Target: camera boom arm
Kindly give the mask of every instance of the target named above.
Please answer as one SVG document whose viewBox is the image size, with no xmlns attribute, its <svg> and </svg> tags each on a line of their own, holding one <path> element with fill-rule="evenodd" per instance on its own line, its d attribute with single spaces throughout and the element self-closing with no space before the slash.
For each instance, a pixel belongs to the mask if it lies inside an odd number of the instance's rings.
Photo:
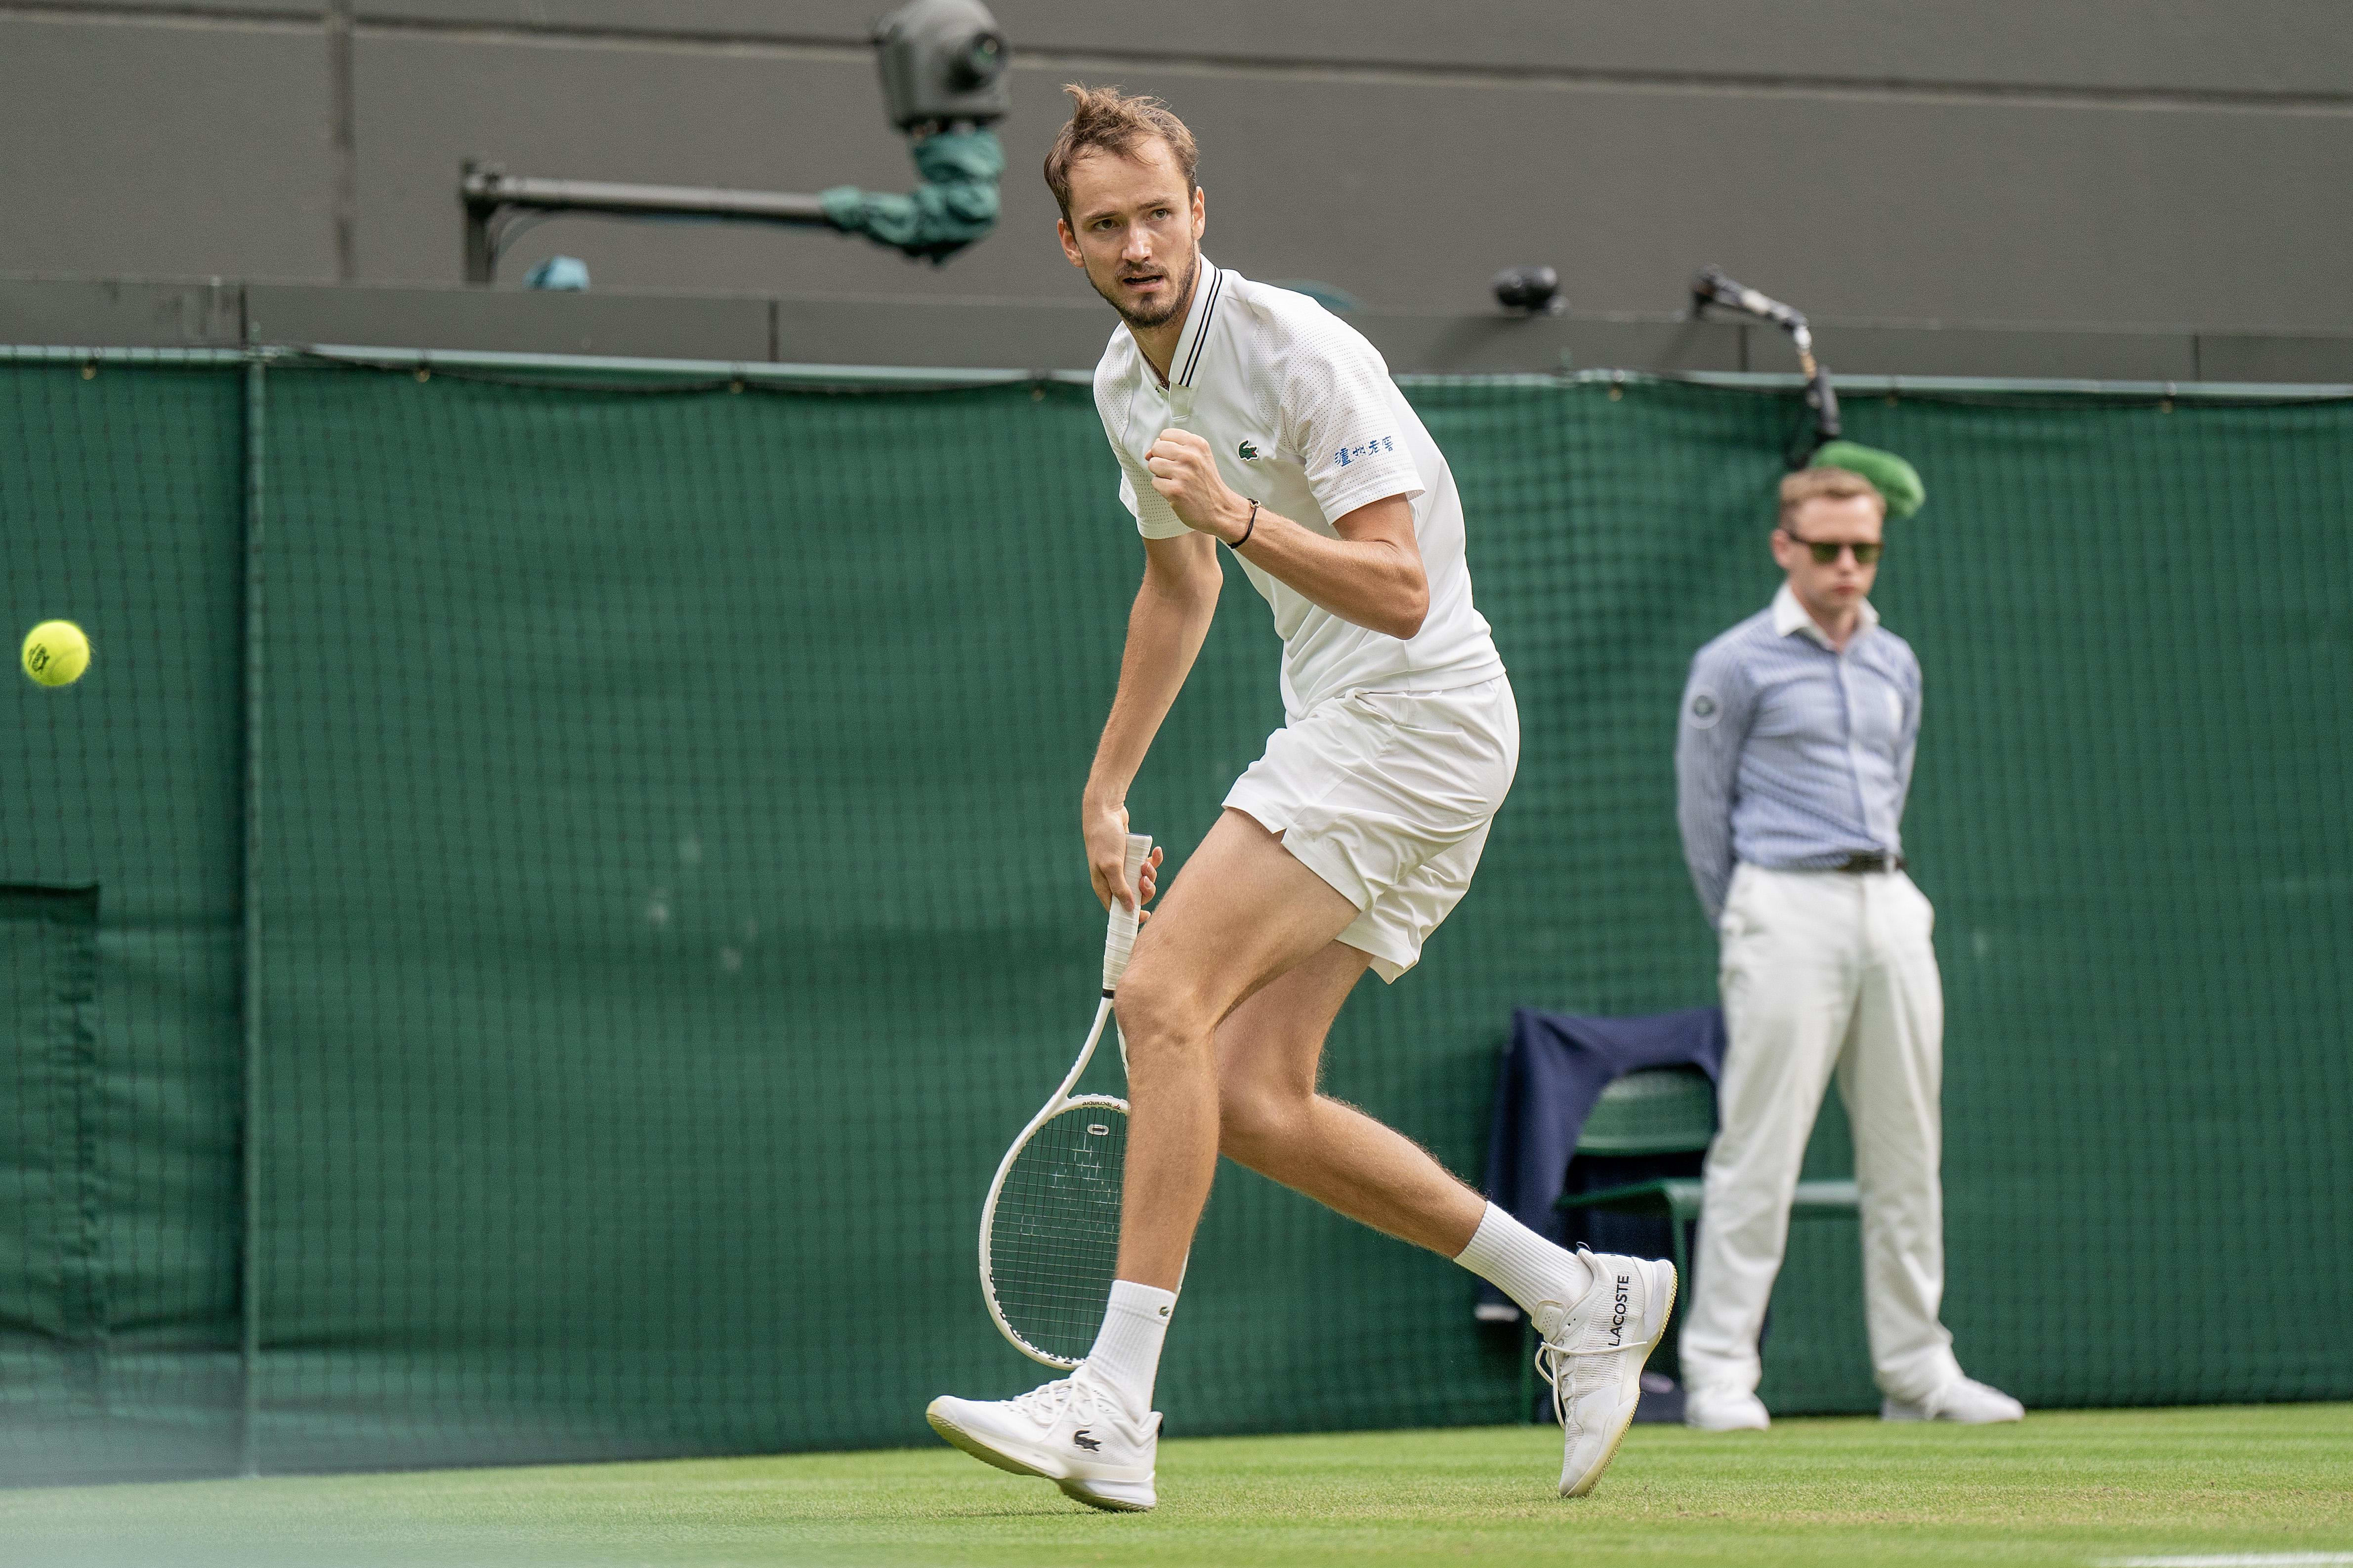
<svg viewBox="0 0 2353 1568">
<path fill-rule="evenodd" d="M 464 265 L 468 283 L 491 284 L 501 255 L 524 230 L 552 216 L 572 213 L 644 218 L 660 217 L 827 228 L 867 235 L 908 255 L 939 263 L 990 231 L 998 215 L 1003 152 L 992 130 L 969 125 L 932 134 L 916 142 L 913 153 L 922 182 L 911 195 L 871 193 L 847 185 L 811 195 L 509 175 L 496 165 L 466 161 L 459 191 L 465 209 Z"/>
<path fill-rule="evenodd" d="M 459 195 L 464 212 L 464 270 L 469 283 L 491 283 L 501 255 L 522 231 L 562 213 L 783 225 L 862 233 L 909 256 L 939 263 L 989 232 L 998 216 L 1004 153 L 990 125 L 1009 111 L 1008 53 L 1003 35 L 981 0 L 909 0 L 879 23 L 873 37 L 887 116 L 909 140 L 921 183 L 912 194 L 871 193 L 844 185 L 808 195 L 518 176 L 469 159 L 462 170 Z"/>
</svg>

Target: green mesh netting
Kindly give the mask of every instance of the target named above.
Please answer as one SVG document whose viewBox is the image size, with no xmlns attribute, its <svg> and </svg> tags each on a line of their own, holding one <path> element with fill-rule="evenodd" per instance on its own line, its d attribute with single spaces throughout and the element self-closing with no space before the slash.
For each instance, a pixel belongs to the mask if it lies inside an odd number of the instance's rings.
<svg viewBox="0 0 2353 1568">
<path fill-rule="evenodd" d="M 994 1161 L 1059 1076 L 1092 1009 L 1101 933 L 1072 826 L 1141 556 L 1085 390 L 783 391 L 648 379 L 613 389 L 330 367 L 202 369 L 0 365 L 6 626 L 69 616 L 91 632 L 96 665 L 64 692 L 7 683 L 16 754 L 0 833 L 0 1457 L 18 1479 L 552 1459 L 920 1442 L 932 1394 L 1008 1394 L 1039 1379 L 990 1329 L 973 1273 L 974 1221 Z M 1939 917 L 1947 998 L 1948 1317 L 1966 1366 L 2036 1405 L 2342 1397 L 2353 1393 L 2353 405 L 2213 405 L 1996 395 L 1848 403 L 1852 433 L 1915 461 L 1936 499 L 1894 533 L 1877 602 L 1925 663 L 1928 715 L 1905 839 Z M 1523 705 L 1524 763 L 1473 892 L 1405 982 L 1354 998 L 1333 1037 L 1326 1084 L 1475 1172 L 1497 1050 L 1514 1005 L 1634 1014 L 1713 1000 L 1713 955 L 1672 827 L 1673 713 L 1690 651 L 1770 595 L 1766 531 L 1793 397 L 1673 384 L 1509 382 L 1411 387 L 1462 487 L 1474 576 Z M 1229 1167 L 1209 1206 L 1161 1384 L 1172 1432 L 1493 1422 L 1521 1415 L 1518 1341 L 1472 1323 L 1469 1277 Z M 1280 714 L 1266 616 L 1240 579 L 1131 804 L 1179 862 Z M 1869 1407 L 1852 1226 L 1798 1230 L 1767 1354 L 1777 1411 Z M 1810 1170 L 1844 1169 L 1833 1109 Z"/>
</svg>

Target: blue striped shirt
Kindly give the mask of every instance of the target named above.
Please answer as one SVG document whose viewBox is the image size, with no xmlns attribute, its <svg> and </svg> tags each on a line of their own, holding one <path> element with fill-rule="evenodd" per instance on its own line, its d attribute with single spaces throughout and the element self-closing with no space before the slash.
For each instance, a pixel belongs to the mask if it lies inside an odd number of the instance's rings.
<svg viewBox="0 0 2353 1568">
<path fill-rule="evenodd" d="M 1694 657 L 1681 708 L 1677 745 L 1678 815 L 1685 857 L 1702 905 L 1712 923 L 1719 919 L 1736 862 L 1776 868 L 1832 868 L 1858 852 L 1901 852 L 1900 821 L 1913 771 L 1921 711 L 1921 673 L 1914 651 L 1863 603 L 1861 626 L 1838 653 L 1785 584 L 1770 606 L 1706 644 Z"/>
</svg>

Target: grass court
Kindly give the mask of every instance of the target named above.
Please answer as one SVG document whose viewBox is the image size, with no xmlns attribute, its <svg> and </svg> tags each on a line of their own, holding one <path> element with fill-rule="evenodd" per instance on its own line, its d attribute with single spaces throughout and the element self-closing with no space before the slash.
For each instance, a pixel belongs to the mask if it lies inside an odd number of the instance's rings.
<svg viewBox="0 0 2353 1568">
<path fill-rule="evenodd" d="M 0 1493 L 0 1556 L 16 1568 L 305 1564 L 311 1568 L 459 1568 L 519 1563 L 624 1568 L 784 1564 L 1118 1565 L 1122 1568 L 1412 1563 L 2115 1564 L 2155 1559 L 2353 1564 L 2353 1405 L 2306 1405 L 2032 1414 L 2022 1426 L 1970 1429 L 1839 1418 L 1787 1420 L 1761 1436 L 1636 1426 L 1594 1497 L 1573 1504 L 1554 1496 L 1557 1432 L 1535 1426 L 1164 1441 L 1159 1468 L 1160 1510 L 1149 1515 L 1105 1516 L 1068 1502 L 1047 1483 L 1008 1477 L 943 1447 L 754 1458 L 63 1489 Z"/>
</svg>

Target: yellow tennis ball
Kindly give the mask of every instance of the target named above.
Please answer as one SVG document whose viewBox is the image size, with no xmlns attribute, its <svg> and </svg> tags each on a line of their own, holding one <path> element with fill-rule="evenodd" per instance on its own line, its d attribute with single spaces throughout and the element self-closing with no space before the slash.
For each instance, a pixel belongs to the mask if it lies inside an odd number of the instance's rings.
<svg viewBox="0 0 2353 1568">
<path fill-rule="evenodd" d="M 90 644 L 80 627 L 69 621 L 49 620 L 32 628 L 22 647 L 22 665 L 28 677 L 40 685 L 55 688 L 66 686 L 79 679 L 90 666 Z"/>
</svg>

